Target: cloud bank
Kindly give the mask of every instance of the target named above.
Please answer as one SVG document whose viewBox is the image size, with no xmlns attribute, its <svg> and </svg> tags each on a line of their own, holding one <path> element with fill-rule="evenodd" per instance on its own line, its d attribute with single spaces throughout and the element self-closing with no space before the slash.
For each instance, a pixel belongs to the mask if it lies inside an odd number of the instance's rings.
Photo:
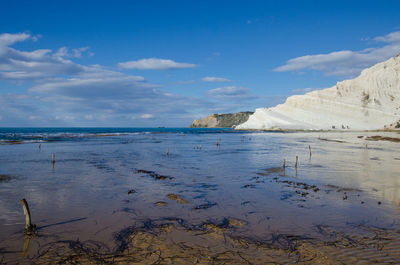
<svg viewBox="0 0 400 265">
<path fill-rule="evenodd" d="M 151 70 L 167 70 L 172 69 L 193 68 L 197 66 L 195 64 L 187 63 L 180 63 L 169 59 L 149 58 L 147 59 L 143 59 L 135 61 L 131 61 L 123 62 L 118 63 L 118 67 L 122 69 L 130 69 Z"/>
<path fill-rule="evenodd" d="M 90 56 L 88 47 L 73 49 L 62 47 L 54 51 L 50 49 L 39 49 L 31 51 L 18 50 L 11 46 L 17 42 L 36 41 L 38 38 L 28 33 L 7 34 L 0 34 L 0 81 L 8 81 L 15 85 L 16 92 L 0 88 L 0 114 L 2 118 L 2 124 L 17 126 L 66 126 L 70 125 L 79 126 L 139 126 L 132 119 L 132 114 L 144 121 L 151 120 L 162 125 L 167 121 L 175 121 L 177 126 L 199 109 L 203 110 L 211 107 L 211 103 L 200 99 L 168 93 L 162 90 L 160 86 L 150 83 L 142 76 L 129 75 L 121 72 L 108 69 L 100 65 L 83 65 L 75 63 L 72 59 Z M 194 65 L 178 63 L 168 60 L 157 60 L 151 60 L 147 68 L 157 68 L 162 69 L 173 68 L 194 67 Z M 140 126 L 152 125 L 152 123 L 139 123 Z M 166 119 L 172 115 L 175 119 Z"/>
<path fill-rule="evenodd" d="M 200 113 L 230 112 L 245 106 L 238 100 L 248 98 L 252 95 L 248 89 L 241 88 L 227 87 L 211 91 L 208 98 L 204 98 L 185 96 L 168 92 L 163 89 L 162 85 L 151 83 L 142 76 L 127 74 L 117 70 L 100 65 L 83 65 L 73 61 L 81 58 L 93 56 L 89 47 L 74 48 L 62 47 L 55 49 L 34 49 L 29 51 L 13 48 L 14 44 L 20 42 L 37 42 L 40 36 L 34 36 L 28 33 L 7 34 L 0 34 L 0 82 L 7 82 L 12 85 L 0 87 L 0 109 L 1 125 L 13 127 L 22 126 L 111 126 L 135 127 L 172 126 L 177 127 L 188 124 Z M 152 58 L 118 64 L 121 68 L 152 69 L 159 70 L 196 67 L 196 64 L 180 63 L 169 60 Z M 223 81 L 218 78 L 211 80 L 216 81 Z"/>
<path fill-rule="evenodd" d="M 286 64 L 276 68 L 273 70 L 279 72 L 313 70 L 320 71 L 327 76 L 354 77 L 360 74 L 362 70 L 371 66 L 379 62 L 384 61 L 396 55 L 400 52 L 400 32 L 393 32 L 384 36 L 379 36 L 372 39 L 377 43 L 385 46 L 368 48 L 360 51 L 355 51 L 347 50 L 337 51 L 326 54 L 307 55 L 298 57 L 288 60 Z"/>
<path fill-rule="evenodd" d="M 233 86 L 224 86 L 226 87 L 222 87 L 213 89 L 207 91 L 207 95 L 212 98 L 222 99 L 227 100 L 243 100 L 254 99 L 255 97 L 248 88 L 239 87 Z"/>
<path fill-rule="evenodd" d="M 217 77 L 205 77 L 201 79 L 201 81 L 206 82 L 230 82 L 231 80 L 225 78 Z"/>
</svg>

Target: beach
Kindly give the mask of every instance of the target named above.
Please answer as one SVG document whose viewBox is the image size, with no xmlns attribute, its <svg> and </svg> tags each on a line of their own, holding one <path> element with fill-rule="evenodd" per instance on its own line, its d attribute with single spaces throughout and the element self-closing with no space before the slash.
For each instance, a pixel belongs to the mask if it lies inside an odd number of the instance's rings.
<svg viewBox="0 0 400 265">
<path fill-rule="evenodd" d="M 260 264 L 269 262 L 273 264 L 337 264 L 359 262 L 397 263 L 400 259 L 400 178 L 399 132 L 318 131 L 284 132 L 236 131 L 229 129 L 147 128 L 137 129 L 84 129 L 80 128 L 36 129 L 10 129 L 2 128 L 0 134 L 0 261 L 5 263 L 40 264 L 68 263 L 207 264 Z M 37 228 L 33 235 L 24 235 L 25 219 L 20 200 L 24 198 L 29 202 L 32 219 Z"/>
</svg>

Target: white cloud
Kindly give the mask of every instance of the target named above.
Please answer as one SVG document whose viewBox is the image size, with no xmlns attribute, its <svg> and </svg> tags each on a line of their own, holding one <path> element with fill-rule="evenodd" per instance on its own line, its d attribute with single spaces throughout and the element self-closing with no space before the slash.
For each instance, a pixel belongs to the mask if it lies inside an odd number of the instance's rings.
<svg viewBox="0 0 400 265">
<path fill-rule="evenodd" d="M 58 78 L 48 79 L 43 82 L 39 82 L 27 90 L 30 92 L 41 93 L 50 93 L 68 96 L 71 97 L 90 97 L 94 98 L 99 97 L 107 97 L 112 98 L 117 97 L 123 94 L 126 96 L 134 93 L 138 95 L 140 91 L 147 90 L 156 86 L 144 82 L 144 78 L 140 76 L 132 76 L 126 75 L 116 72 L 99 69 L 87 68 L 85 72 L 76 75 L 72 77 L 64 78 Z M 150 93 L 144 92 L 146 94 Z"/>
<path fill-rule="evenodd" d="M 54 53 L 54 56 L 59 57 L 65 57 L 69 56 L 68 52 L 68 48 L 66 47 L 62 47 L 58 49 L 56 53 Z"/>
<path fill-rule="evenodd" d="M 82 58 L 83 53 L 84 53 L 89 50 L 90 47 L 83 47 L 75 49 L 74 50 L 73 48 L 71 53 L 67 47 L 62 47 L 58 49 L 58 50 L 55 54 L 54 52 L 54 56 L 58 57 L 77 58 Z M 89 53 L 88 55 L 93 57 L 93 53 Z"/>
<path fill-rule="evenodd" d="M 31 37 L 30 34 L 26 33 L 19 33 L 15 34 L 3 33 L 5 34 L 0 34 L 0 46 L 9 46 L 17 42 L 25 41 Z"/>
<path fill-rule="evenodd" d="M 344 50 L 333 52 L 326 54 L 307 55 L 294 58 L 289 60 L 285 65 L 275 68 L 274 71 L 280 72 L 306 70 L 315 70 L 323 72 L 326 76 L 338 76 L 353 77 L 359 74 L 362 70 L 396 55 L 400 52 L 400 32 L 393 32 L 384 36 L 374 38 L 376 42 L 386 43 L 386 45 L 375 48 L 369 48 L 359 51 Z"/>
<path fill-rule="evenodd" d="M 230 82 L 231 80 L 225 78 L 217 77 L 205 77 L 201 79 L 201 81 L 206 82 Z"/>
<path fill-rule="evenodd" d="M 400 31 L 396 32 L 393 32 L 388 34 L 384 36 L 379 36 L 374 38 L 375 41 L 382 42 L 390 43 L 395 42 L 400 42 Z"/>
<path fill-rule="evenodd" d="M 112 70 L 100 65 L 82 65 L 73 61 L 75 57 L 79 57 L 79 52 L 87 52 L 86 48 L 78 48 L 77 52 L 66 47 L 54 50 L 46 49 L 40 49 L 27 51 L 13 48 L 13 44 L 19 41 L 33 40 L 32 36 L 26 33 L 17 34 L 0 34 L 0 81 L 9 81 L 15 84 L 21 84 L 15 92 L 11 93 L 0 88 L 0 112 L 2 117 L 1 124 L 5 126 L 141 126 L 180 126 L 190 124 L 191 118 L 195 113 L 226 112 L 252 108 L 253 104 L 242 102 L 253 95 L 246 88 L 228 89 L 224 91 L 213 90 L 209 94 L 212 99 L 184 96 L 175 94 L 162 90 L 160 86 L 151 83 L 140 76 L 135 76 Z"/>
<path fill-rule="evenodd" d="M 131 61 L 123 62 L 118 63 L 118 67 L 124 69 L 131 69 L 152 70 L 163 70 L 174 69 L 189 68 L 193 68 L 197 66 L 194 64 L 186 63 L 182 63 L 176 62 L 172 60 L 167 59 L 151 58 L 146 58 L 148 59 L 143 59 L 135 61 Z"/>
<path fill-rule="evenodd" d="M 36 42 L 43 36 L 39 34 L 35 36 L 33 36 L 31 37 L 34 42 Z"/>
<path fill-rule="evenodd" d="M 295 89 L 290 91 L 291 93 L 302 94 L 310 92 L 315 90 L 319 90 L 323 88 L 302 88 L 300 89 Z"/>
<path fill-rule="evenodd" d="M 152 114 L 144 114 L 140 116 L 140 118 L 145 119 L 149 119 L 154 117 L 154 115 Z"/>
<path fill-rule="evenodd" d="M 233 86 L 225 86 L 227 87 L 223 87 L 212 89 L 207 91 L 207 95 L 212 98 L 222 99 L 233 100 L 239 100 L 254 99 L 255 97 L 248 88 L 239 87 Z"/>
<path fill-rule="evenodd" d="M 88 51 L 90 47 L 83 47 L 76 49 L 72 49 L 72 57 L 77 58 L 82 58 L 82 54 L 87 51 Z M 89 56 L 93 56 L 95 54 L 91 53 L 90 52 Z"/>
<path fill-rule="evenodd" d="M 17 34 L 0 34 L 0 79 L 14 81 L 20 81 L 25 80 L 34 81 L 43 80 L 57 76 L 61 76 L 78 74 L 86 71 L 88 68 L 78 64 L 76 64 L 69 60 L 64 58 L 68 53 L 67 48 L 63 47 L 59 49 L 54 53 L 49 49 L 40 49 L 32 51 L 20 51 L 9 46 L 19 41 L 23 41 L 32 37 L 26 33 L 19 33 Z"/>
</svg>

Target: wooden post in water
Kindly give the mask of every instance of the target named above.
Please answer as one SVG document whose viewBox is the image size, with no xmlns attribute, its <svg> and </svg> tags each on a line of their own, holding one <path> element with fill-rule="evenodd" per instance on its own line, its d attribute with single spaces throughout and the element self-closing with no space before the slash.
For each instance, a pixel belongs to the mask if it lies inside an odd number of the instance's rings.
<svg viewBox="0 0 400 265">
<path fill-rule="evenodd" d="M 33 225 L 31 222 L 31 216 L 28 204 L 26 200 L 27 199 L 22 199 L 21 201 L 21 205 L 22 204 L 25 217 L 26 224 L 25 229 L 26 234 L 32 234 L 34 231 L 36 227 L 36 225 Z"/>
<path fill-rule="evenodd" d="M 283 168 L 284 170 L 286 166 L 285 165 L 285 158 L 283 161 Z"/>
<path fill-rule="evenodd" d="M 298 161 L 298 156 L 296 156 L 295 168 L 297 169 Z"/>
<path fill-rule="evenodd" d="M 310 158 L 312 156 L 311 147 L 309 144 L 309 152 Z"/>
<path fill-rule="evenodd" d="M 52 165 L 52 169 L 54 170 L 55 160 L 55 156 L 53 152 L 52 155 L 52 160 L 51 161 Z"/>
</svg>

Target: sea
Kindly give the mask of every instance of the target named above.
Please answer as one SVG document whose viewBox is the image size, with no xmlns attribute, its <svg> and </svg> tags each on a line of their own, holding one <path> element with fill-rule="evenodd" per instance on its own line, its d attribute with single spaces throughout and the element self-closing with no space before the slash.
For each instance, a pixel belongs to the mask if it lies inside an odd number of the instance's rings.
<svg viewBox="0 0 400 265">
<path fill-rule="evenodd" d="M 60 241 L 100 242 L 113 250 L 123 247 L 118 233 L 130 227 L 141 227 L 155 220 L 173 220 L 192 228 L 199 227 L 206 222 L 221 223 L 229 219 L 239 220 L 244 226 L 231 232 L 236 235 L 257 242 L 278 234 L 325 240 L 321 227 L 350 234 L 359 234 L 361 229 L 367 227 L 400 231 L 400 142 L 396 141 L 400 136 L 397 132 L 304 131 L 300 132 L 264 131 L 239 131 L 231 129 L 167 128 L 0 128 L 0 262 L 9 263 L 30 262 L 38 258 L 45 247 Z M 25 218 L 21 202 L 23 198 L 28 202 L 33 223 L 37 226 L 36 235 L 30 239 L 30 246 L 26 247 Z"/>
</svg>

